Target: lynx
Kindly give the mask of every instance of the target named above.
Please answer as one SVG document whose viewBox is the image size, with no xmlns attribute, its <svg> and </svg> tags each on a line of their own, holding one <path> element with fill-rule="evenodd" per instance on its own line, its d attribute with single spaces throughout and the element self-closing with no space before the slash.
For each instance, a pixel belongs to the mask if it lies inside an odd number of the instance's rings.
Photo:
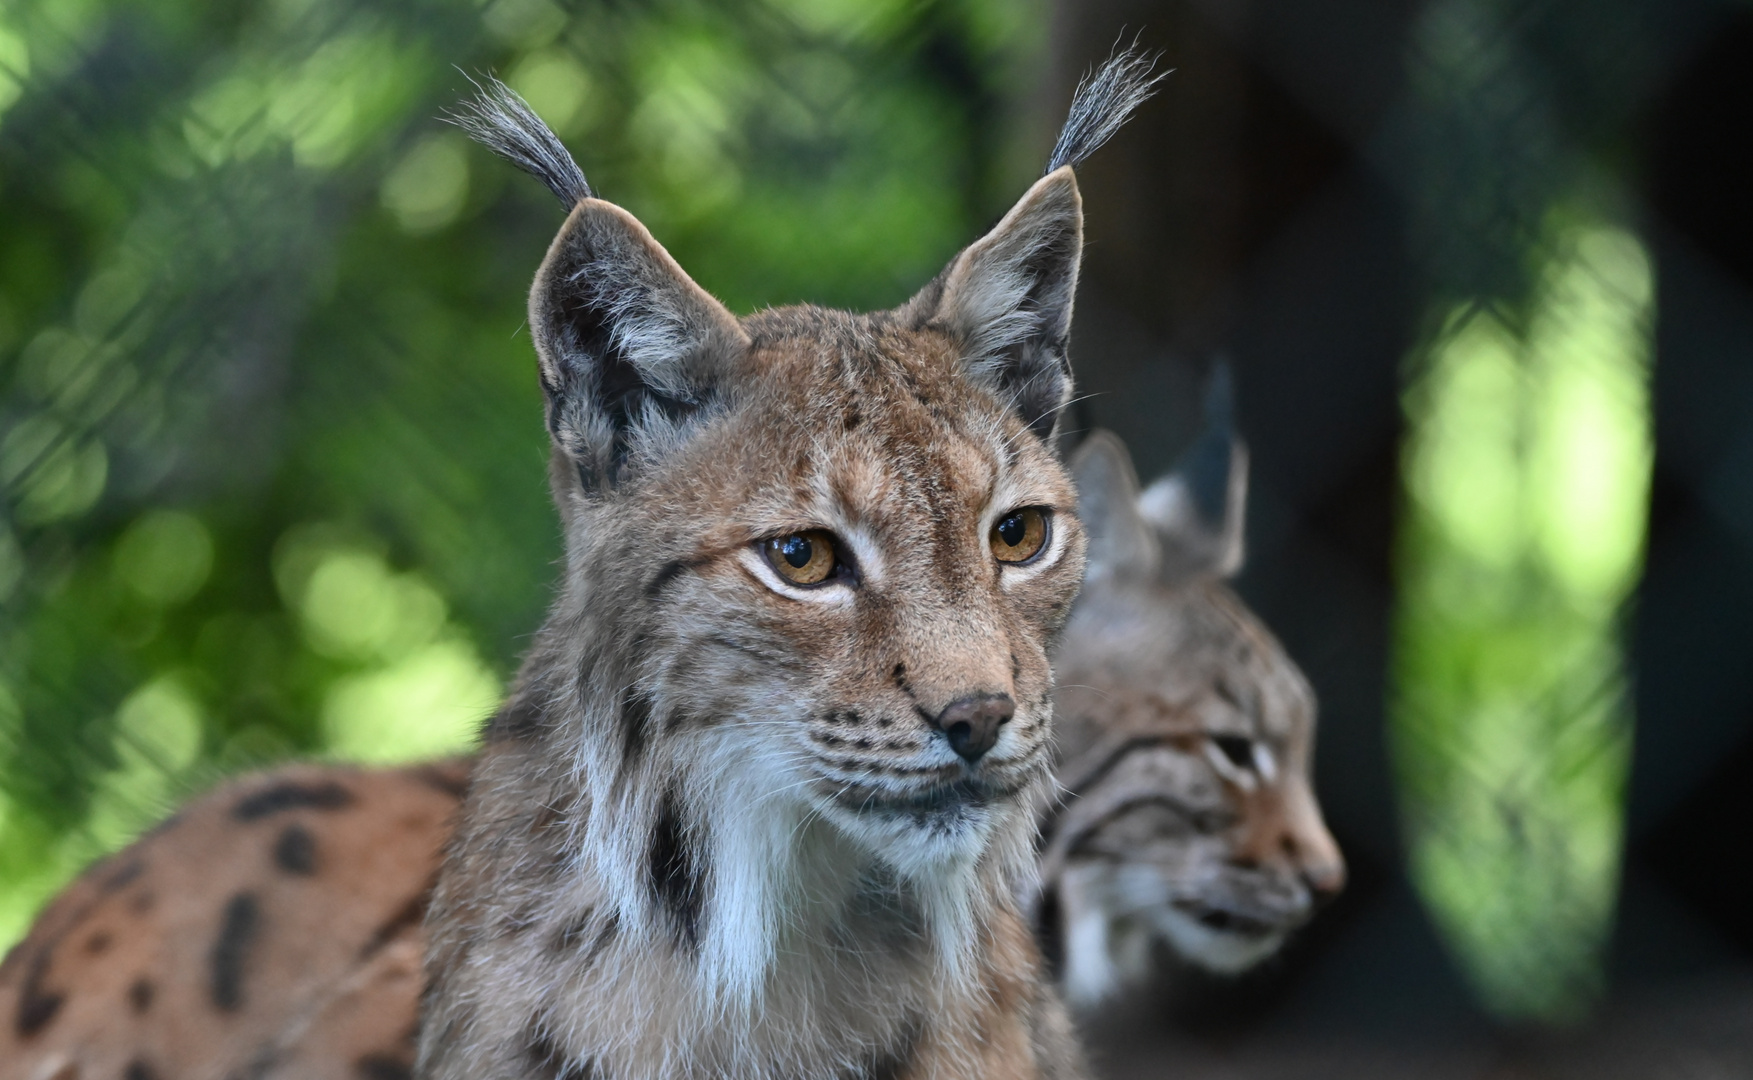
<svg viewBox="0 0 1753 1080">
<path fill-rule="evenodd" d="M 1129 455 L 1118 439 L 1098 431 L 1071 460 L 1089 543 L 1086 581 L 1055 662 L 1064 809 L 1043 829 L 1043 922 L 1062 947 L 1061 982 L 1074 1005 L 1091 1006 L 1150 973 L 1155 942 L 1203 969 L 1236 974 L 1275 953 L 1316 907 L 1344 885 L 1345 863 L 1324 822 L 1310 782 L 1315 717 L 1313 691 L 1277 641 L 1224 583 L 1241 565 L 1247 450 L 1230 435 L 1228 376 L 1220 370 L 1207 403 L 1214 417 L 1180 469 L 1140 493 Z"/>
<path fill-rule="evenodd" d="M 1073 169 L 1150 92 L 1149 60 L 1125 52 L 1080 89 L 1047 171 L 1000 222 L 901 308 L 863 316 L 800 305 L 738 319 L 693 282 L 630 213 L 595 196 L 563 146 L 511 91 L 493 81 L 463 117 L 472 134 L 544 181 L 569 210 L 531 289 L 530 316 L 553 447 L 548 471 L 568 550 L 557 599 L 502 710 L 488 725 L 428 907 L 417 1077 L 1062 1077 L 1081 1071 L 1064 1008 L 1047 982 L 1019 900 L 1034 869 L 1035 819 L 1051 787 L 1051 681 L 1047 656 L 1082 581 L 1084 543 L 1071 482 L 1052 447 L 1071 383 L 1067 349 L 1083 218 Z M 243 1006 L 261 902 L 242 891 L 229 900 L 211 959 L 214 1004 Z M 20 1035 L 42 1031 L 61 1009 L 40 952 L 20 978 Z M 261 794 L 309 810 L 354 797 L 340 785 Z M 131 892 L 124 864 L 87 882 L 99 905 Z M 131 1080 L 159 1074 L 166 1066 L 142 1055 L 121 1066 Z"/>
<path fill-rule="evenodd" d="M 300 765 L 232 782 L 186 807 L 177 819 L 93 870 L 49 907 L 0 980 L 0 1078 L 317 1077 L 399 1080 L 412 1070 L 426 902 L 467 781 L 466 762 L 391 771 Z M 1252 616 L 1215 580 L 1223 561 L 1207 555 L 1143 593 L 1129 612 L 1101 602 L 1098 584 L 1079 600 L 1055 656 L 1099 658 L 1114 637 L 1140 625 L 1186 629 L 1135 640 L 1158 648 L 1121 667 L 1081 670 L 1054 690 L 1066 796 L 1042 817 L 1048 864 L 1038 904 L 1073 1004 L 1093 1005 L 1144 974 L 1160 920 L 1194 922 L 1193 933 L 1164 939 L 1195 962 L 1226 970 L 1269 953 L 1311 909 L 1293 888 L 1264 891 L 1267 903 L 1241 907 L 1234 887 L 1287 868 L 1259 845 L 1281 827 L 1298 847 L 1308 890 L 1336 890 L 1343 868 L 1314 808 L 1260 792 L 1305 781 L 1313 722 L 1295 670 Z M 1119 526 L 1135 521 L 1137 494 L 1124 448 L 1111 436 L 1098 432 L 1072 458 L 1091 555 L 1085 579 L 1150 574 L 1164 565 L 1150 544 L 1123 551 L 1108 544 Z M 1165 692 L 1191 702 L 1208 693 L 1253 703 L 1270 722 L 1254 726 L 1223 710 L 1198 712 L 1200 729 L 1164 739 L 1138 724 L 1135 703 Z M 1162 523 L 1158 544 L 1191 553 L 1239 533 L 1239 490 L 1215 525 L 1193 512 Z M 1306 763 L 1247 783 L 1228 756 L 1247 758 L 1236 737 L 1265 742 L 1275 761 Z M 1192 486 L 1207 453 L 1164 482 Z M 1106 882 L 1143 880 L 1143 887 L 1099 887 Z M 1223 449 L 1209 432 L 1198 446 Z"/>
</svg>

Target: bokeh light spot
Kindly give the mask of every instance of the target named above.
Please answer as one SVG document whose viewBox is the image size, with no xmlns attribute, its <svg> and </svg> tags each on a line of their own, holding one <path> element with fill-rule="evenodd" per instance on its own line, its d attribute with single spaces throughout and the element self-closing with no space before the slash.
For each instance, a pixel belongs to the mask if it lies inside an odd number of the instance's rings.
<svg viewBox="0 0 1753 1080">
<path fill-rule="evenodd" d="M 415 144 L 388 173 L 381 188 L 381 201 L 405 231 L 417 235 L 435 232 L 454 221 L 466 203 L 469 186 L 468 162 L 461 137 L 447 133 L 427 136 Z"/>
<path fill-rule="evenodd" d="M 188 513 L 157 509 L 144 515 L 131 525 L 118 541 L 114 557 L 115 574 L 135 595 L 150 604 L 168 607 L 182 602 L 193 596 L 206 581 L 212 568 L 214 549 L 211 536 L 201 521 Z"/>
</svg>

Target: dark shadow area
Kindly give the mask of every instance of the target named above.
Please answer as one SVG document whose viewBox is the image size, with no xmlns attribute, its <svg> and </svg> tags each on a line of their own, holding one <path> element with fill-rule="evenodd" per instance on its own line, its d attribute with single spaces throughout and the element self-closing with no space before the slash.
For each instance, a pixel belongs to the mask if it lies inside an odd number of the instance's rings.
<svg viewBox="0 0 1753 1080">
<path fill-rule="evenodd" d="M 1324 808 L 1355 872 L 1345 896 L 1269 968 L 1230 982 L 1182 971 L 1092 1027 L 1093 1050 L 1109 1076 L 1738 1076 L 1752 1054 L 1749 878 L 1738 855 L 1753 845 L 1753 669 L 1740 657 L 1753 637 L 1753 221 L 1745 196 L 1753 187 L 1753 39 L 1745 12 L 1711 4 L 1517 4 L 1495 25 L 1518 59 L 1551 138 L 1636 192 L 1656 261 L 1655 477 L 1647 572 L 1631 617 L 1637 715 L 1626 868 L 1607 1001 L 1582 1029 L 1555 1033 L 1497 1026 L 1478 1007 L 1407 880 L 1384 716 L 1404 364 L 1420 336 L 1424 298 L 1492 272 L 1491 236 L 1477 239 L 1480 264 L 1455 271 L 1432 236 L 1411 148 L 1438 124 L 1408 78 L 1420 22 L 1453 15 L 1457 4 L 1229 4 L 1136 2 L 1061 4 L 1054 62 L 1063 86 L 1106 51 L 1120 27 L 1139 28 L 1175 70 L 1162 96 L 1085 172 L 1090 234 L 1076 346 L 1086 421 L 1121 433 L 1147 475 L 1171 462 L 1193 430 L 1193 390 L 1220 356 L 1236 369 L 1242 427 L 1254 453 L 1253 517 L 1242 589 L 1309 672 L 1323 705 L 1316 777 Z"/>
</svg>

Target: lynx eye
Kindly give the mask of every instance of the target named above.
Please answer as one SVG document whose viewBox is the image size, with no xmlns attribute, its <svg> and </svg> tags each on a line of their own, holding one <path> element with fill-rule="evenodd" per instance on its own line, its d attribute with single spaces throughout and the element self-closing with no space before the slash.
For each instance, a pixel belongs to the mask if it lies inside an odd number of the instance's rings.
<svg viewBox="0 0 1753 1080">
<path fill-rule="evenodd" d="M 1010 564 L 1025 563 L 1037 556 L 1045 546 L 1049 532 L 1048 511 L 1038 507 L 1028 507 L 1009 512 L 994 525 L 989 538 L 991 550 L 999 562 Z"/>
<path fill-rule="evenodd" d="M 767 540 L 764 546 L 768 562 L 783 579 L 793 584 L 807 586 L 820 584 L 832 577 L 839 563 L 833 538 L 828 532 L 821 530 L 809 530 Z"/>
<path fill-rule="evenodd" d="M 1233 766 L 1240 768 L 1251 768 L 1254 763 L 1252 740 L 1246 737 L 1231 735 L 1212 736 L 1212 741 Z"/>
</svg>

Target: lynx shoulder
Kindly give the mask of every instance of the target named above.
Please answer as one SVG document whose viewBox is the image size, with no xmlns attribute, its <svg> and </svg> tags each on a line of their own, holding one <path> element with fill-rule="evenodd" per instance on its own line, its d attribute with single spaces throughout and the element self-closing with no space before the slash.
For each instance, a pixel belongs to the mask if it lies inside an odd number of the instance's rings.
<svg viewBox="0 0 1753 1080">
<path fill-rule="evenodd" d="M 236 780 L 203 797 L 122 852 L 92 868 L 49 906 L 0 967 L 0 1079 L 24 1080 L 306 1075 L 390 1079 L 407 1074 L 413 1062 L 414 1002 L 421 985 L 422 915 L 467 774 L 465 764 L 455 762 L 397 770 L 301 765 Z"/>
<path fill-rule="evenodd" d="M 1042 921 L 1059 945 L 1062 983 L 1074 1004 L 1092 1005 L 1149 975 L 1158 943 L 1194 965 L 1222 973 L 1240 972 L 1273 954 L 1344 881 L 1344 862 L 1324 822 L 1310 782 L 1316 703 L 1306 679 L 1270 632 L 1225 584 L 1241 564 L 1247 454 L 1227 423 L 1227 376 L 1212 387 L 1216 417 L 1180 469 L 1140 492 L 1126 448 L 1107 432 L 1091 436 L 1072 459 L 1090 541 L 1088 576 L 1056 660 L 1061 782 L 1068 799 L 1044 827 Z"/>
</svg>

